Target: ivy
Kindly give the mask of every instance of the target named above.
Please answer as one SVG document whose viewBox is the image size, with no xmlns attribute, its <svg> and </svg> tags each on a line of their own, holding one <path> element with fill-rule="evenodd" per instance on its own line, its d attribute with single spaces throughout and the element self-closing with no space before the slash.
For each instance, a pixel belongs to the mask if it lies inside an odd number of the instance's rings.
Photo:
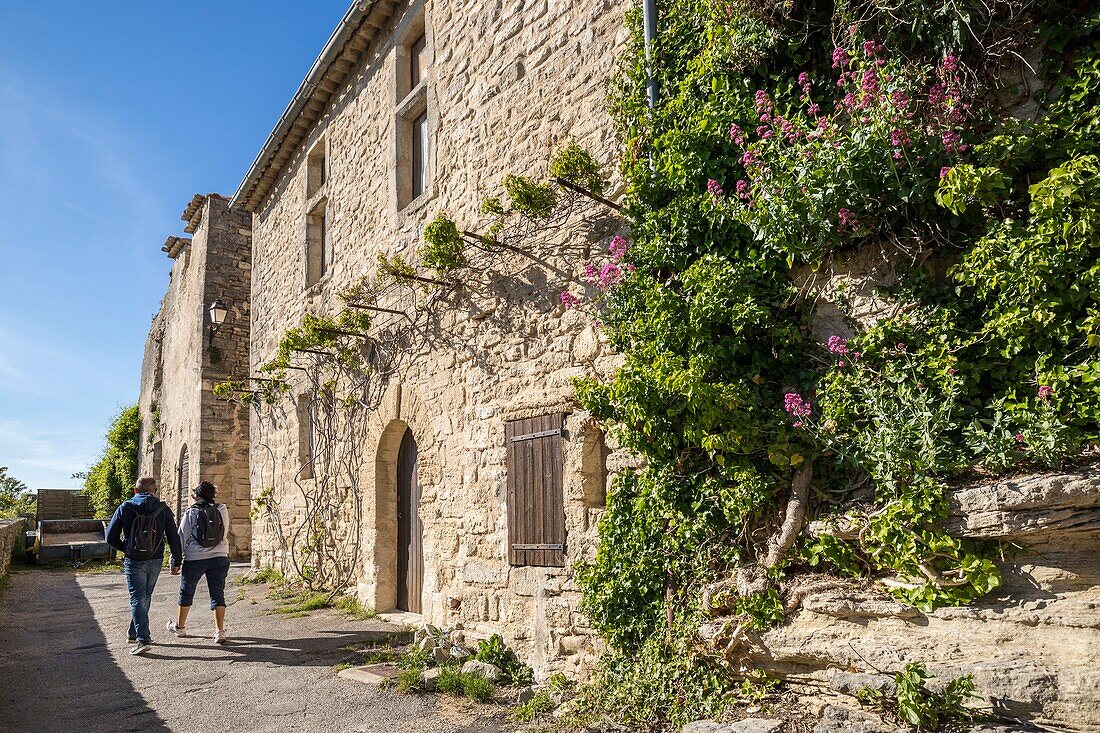
<svg viewBox="0 0 1100 733">
<path fill-rule="evenodd" d="M 933 690 L 925 682 L 932 677 L 922 662 L 914 662 L 906 665 L 903 671 L 894 676 L 896 691 L 891 700 L 884 691 L 867 688 L 859 689 L 857 696 L 861 702 L 896 715 L 898 719 L 919 731 L 933 731 L 947 725 L 965 730 L 974 719 L 974 713 L 965 706 L 966 701 L 978 697 L 972 676 L 966 675 L 953 679 Z"/>
<path fill-rule="evenodd" d="M 423 264 L 440 274 L 444 274 L 466 265 L 465 244 L 454 221 L 442 212 L 424 228 L 424 244 L 419 251 Z"/>
<path fill-rule="evenodd" d="M 602 329 L 624 361 L 611 380 L 578 380 L 577 399 L 640 458 L 640 468 L 615 478 L 594 559 L 578 566 L 584 610 L 611 647 L 598 687 L 587 693 L 594 710 L 624 723 L 679 722 L 714 713 L 736 670 L 739 637 L 778 622 L 796 605 L 799 577 L 812 570 L 872 580 L 922 609 L 972 602 L 999 585 L 996 545 L 951 537 L 943 529 L 952 483 L 1021 466 L 1057 466 L 1100 437 L 1100 339 L 1097 142 L 1100 129 L 1100 14 L 968 2 L 890 5 L 867 0 L 812 6 L 671 0 L 662 4 L 652 67 L 661 95 L 649 109 L 640 12 L 627 14 L 632 36 L 613 90 L 612 108 L 623 144 L 622 165 L 631 242 L 615 257 L 612 277 L 593 267 L 585 278 L 599 287 Z M 814 276 L 854 252 L 886 252 L 898 281 L 877 295 L 892 306 L 872 319 L 852 311 L 832 339 L 816 331 Z M 1038 39 L 1046 56 L 1036 115 L 1024 121 L 1007 114 L 1001 57 L 1026 50 Z M 936 725 L 915 698 L 897 703 L 901 716 L 915 727 Z M 714 628 L 736 629 L 716 647 Z M 681 667 L 689 655 L 700 671 L 696 676 Z M 836 306 L 851 308 L 839 291 Z"/>
</svg>

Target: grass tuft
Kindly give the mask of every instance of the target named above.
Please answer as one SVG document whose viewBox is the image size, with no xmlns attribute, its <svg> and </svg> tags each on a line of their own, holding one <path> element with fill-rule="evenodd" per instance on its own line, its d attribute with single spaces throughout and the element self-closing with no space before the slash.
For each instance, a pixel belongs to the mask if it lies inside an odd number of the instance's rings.
<svg viewBox="0 0 1100 733">
<path fill-rule="evenodd" d="M 237 582 L 244 585 L 257 585 L 271 583 L 284 583 L 286 578 L 277 570 L 272 567 L 264 567 L 240 577 Z"/>
</svg>

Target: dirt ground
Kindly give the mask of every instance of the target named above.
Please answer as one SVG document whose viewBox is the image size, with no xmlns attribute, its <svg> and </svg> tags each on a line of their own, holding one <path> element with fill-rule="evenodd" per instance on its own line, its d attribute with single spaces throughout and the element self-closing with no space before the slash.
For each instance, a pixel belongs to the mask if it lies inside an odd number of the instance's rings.
<svg viewBox="0 0 1100 733">
<path fill-rule="evenodd" d="M 126 639 L 129 611 L 125 580 L 119 570 L 99 573 L 16 566 L 0 594 L 0 733 L 30 732 L 45 733 L 139 731 L 162 732 L 231 731 L 235 733 L 320 732 L 496 733 L 507 728 L 504 706 L 483 705 L 428 695 L 410 695 L 337 677 L 337 666 L 363 660 L 355 651 L 391 638 L 400 629 L 380 620 L 356 621 L 331 608 L 294 618 L 273 615 L 263 586 L 239 586 L 235 581 L 247 568 L 234 565 L 227 588 L 229 645 L 214 645 L 206 591 L 201 584 L 188 625 L 197 638 L 174 638 L 163 627 L 174 614 L 178 579 L 163 573 L 158 583 L 150 617 L 155 646 L 144 656 L 132 657 Z"/>
</svg>

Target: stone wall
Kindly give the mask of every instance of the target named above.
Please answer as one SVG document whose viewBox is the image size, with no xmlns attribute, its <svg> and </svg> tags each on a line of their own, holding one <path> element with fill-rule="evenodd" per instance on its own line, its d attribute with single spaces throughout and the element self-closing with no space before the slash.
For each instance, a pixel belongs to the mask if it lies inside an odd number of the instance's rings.
<svg viewBox="0 0 1100 733">
<path fill-rule="evenodd" d="M 24 520 L 20 518 L 0 520 L 0 580 L 4 577 L 10 565 L 13 556 L 13 552 L 23 544 Z"/>
<path fill-rule="evenodd" d="M 869 586 L 838 589 L 807 597 L 789 623 L 754 639 L 745 661 L 787 679 L 812 696 L 811 705 L 819 708 L 831 703 L 820 731 L 851 730 L 851 726 L 829 724 L 839 709 L 855 706 L 854 693 L 862 686 L 890 686 L 881 672 L 899 671 L 907 662 L 923 661 L 940 682 L 971 673 L 983 699 L 977 703 L 1001 717 L 1053 730 L 1100 731 L 1100 542 L 1100 467 L 1094 463 L 1061 473 L 1019 476 L 955 490 L 948 526 L 953 535 L 1005 541 L 1005 557 L 999 564 L 1005 584 L 972 605 L 924 613 Z"/>
<path fill-rule="evenodd" d="M 219 486 L 219 499 L 228 505 L 231 519 L 229 538 L 233 557 L 248 557 L 251 543 L 249 507 L 247 411 L 214 398 L 212 388 L 218 382 L 248 376 L 249 290 L 251 254 L 250 221 L 247 215 L 229 210 L 227 200 L 213 195 L 196 197 L 183 214 L 193 238 L 169 237 L 164 248 L 173 261 L 168 288 L 149 332 L 142 367 L 139 406 L 143 422 L 139 474 L 157 477 L 163 499 L 178 513 L 190 503 L 190 490 L 201 480 L 210 480 Z M 221 299 L 230 309 L 224 324 L 210 336 L 208 307 L 216 299 Z M 187 486 L 181 487 L 181 464 L 185 455 L 188 463 Z M 154 424 L 155 411 L 159 411 L 159 424 Z"/>
<path fill-rule="evenodd" d="M 445 298 L 418 336 L 403 344 L 401 360 L 345 455 L 360 454 L 350 476 L 340 477 L 362 506 L 350 520 L 358 523 L 357 588 L 362 601 L 383 611 L 393 606 L 393 486 L 397 446 L 407 426 L 418 444 L 425 566 L 423 616 L 434 624 L 462 627 L 468 640 L 499 632 L 543 675 L 560 669 L 577 675 L 593 650 L 593 639 L 577 610 L 579 595 L 569 567 L 594 549 L 603 480 L 586 477 L 583 458 L 597 439 L 584 414 L 573 407 L 571 377 L 608 371 L 613 363 L 588 316 L 561 309 L 557 296 L 590 253 L 604 249 L 614 228 L 574 224 L 539 263 L 526 258 L 501 259 Z M 623 5 L 597 0 L 576 2 L 480 3 L 462 8 L 446 3 L 414 3 L 336 92 L 329 108 L 304 140 L 253 217 L 252 372 L 271 357 L 280 337 L 307 313 L 336 314 L 344 307 L 337 293 L 375 270 L 378 253 L 399 253 L 414 260 L 423 225 L 444 209 L 460 223 L 473 226 L 480 198 L 510 172 L 544 177 L 549 156 L 572 136 L 612 169 L 615 146 L 606 107 L 607 83 L 626 33 L 621 30 Z M 505 421 L 555 412 L 565 412 L 564 482 L 567 541 L 567 568 L 511 567 L 507 561 Z M 316 488 L 316 479 L 301 479 L 295 399 L 307 389 L 303 375 L 292 371 L 293 391 L 283 405 L 255 410 L 252 421 L 252 484 L 254 493 L 270 488 L 280 518 L 267 515 L 254 526 L 253 562 L 286 564 L 287 543 L 303 513 L 304 494 Z M 418 25 L 423 12 L 430 61 L 425 83 L 432 144 L 428 192 L 399 211 L 396 185 L 398 78 L 402 43 Z M 305 287 L 306 213 L 317 197 L 306 198 L 307 153 L 325 145 L 328 175 L 324 193 L 333 253 L 331 269 L 315 286 Z M 412 289 L 386 306 L 419 312 L 432 296 Z"/>
</svg>

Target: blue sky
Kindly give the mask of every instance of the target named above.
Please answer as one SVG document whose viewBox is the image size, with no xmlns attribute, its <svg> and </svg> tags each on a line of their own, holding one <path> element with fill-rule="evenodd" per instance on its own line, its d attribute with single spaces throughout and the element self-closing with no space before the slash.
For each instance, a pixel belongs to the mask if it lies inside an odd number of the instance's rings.
<svg viewBox="0 0 1100 733">
<path fill-rule="evenodd" d="M 180 2 L 57 1 L 45 3 L 0 0 L 0 463 L 33 488 L 76 486 L 69 474 L 85 469 L 101 451 L 106 426 L 121 407 L 136 401 L 142 352 L 148 327 L 166 285 L 170 262 L 159 249 L 167 235 L 182 233 L 181 211 L 193 193 L 232 193 L 320 49 L 350 3 L 346 0 L 191 0 Z"/>
</svg>

